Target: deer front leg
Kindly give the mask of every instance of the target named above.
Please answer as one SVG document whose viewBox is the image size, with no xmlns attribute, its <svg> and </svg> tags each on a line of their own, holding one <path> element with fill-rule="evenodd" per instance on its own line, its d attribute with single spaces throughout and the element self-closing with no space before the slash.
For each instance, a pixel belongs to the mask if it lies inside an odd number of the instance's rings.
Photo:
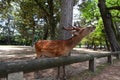
<svg viewBox="0 0 120 80">
<path fill-rule="evenodd" d="M 36 79 L 40 79 L 40 76 L 39 71 L 35 71 L 34 74 L 34 78 Z"/>
<path fill-rule="evenodd" d="M 68 79 L 66 77 L 65 65 L 62 66 L 63 70 L 63 78 L 62 76 L 63 80 L 64 80 Z M 69 56 L 71 56 L 71 50 L 68 55 Z M 66 57 L 66 56 L 65 55 L 65 57 Z"/>
<path fill-rule="evenodd" d="M 66 80 L 66 74 L 65 69 L 65 65 L 61 66 L 63 67 L 63 80 Z"/>
<path fill-rule="evenodd" d="M 55 79 L 60 80 L 60 66 L 58 66 L 58 69 L 57 78 Z"/>
</svg>

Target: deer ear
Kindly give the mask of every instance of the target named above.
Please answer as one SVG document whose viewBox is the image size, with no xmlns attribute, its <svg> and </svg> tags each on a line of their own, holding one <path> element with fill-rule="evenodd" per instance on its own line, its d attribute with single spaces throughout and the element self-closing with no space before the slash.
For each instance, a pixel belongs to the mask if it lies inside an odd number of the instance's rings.
<svg viewBox="0 0 120 80">
<path fill-rule="evenodd" d="M 79 34 L 79 32 L 75 32 L 77 31 L 73 32 L 73 36 L 74 35 L 78 36 Z"/>
<path fill-rule="evenodd" d="M 85 29 L 86 28 L 82 28 L 80 31 L 79 29 L 79 33 L 83 32 Z"/>
<path fill-rule="evenodd" d="M 83 32 L 85 28 L 80 28 L 82 29 L 78 29 L 80 30 L 78 31 L 75 30 L 71 32 L 73 35 L 77 36 L 82 32 Z"/>
</svg>

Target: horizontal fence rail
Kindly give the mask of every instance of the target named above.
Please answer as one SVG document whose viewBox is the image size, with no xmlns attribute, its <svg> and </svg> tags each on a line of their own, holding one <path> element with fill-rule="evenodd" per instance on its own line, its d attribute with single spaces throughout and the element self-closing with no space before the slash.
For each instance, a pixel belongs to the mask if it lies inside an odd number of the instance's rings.
<svg viewBox="0 0 120 80">
<path fill-rule="evenodd" d="M 120 52 L 113 52 L 111 53 L 102 53 L 98 54 L 100 53 L 94 54 L 87 54 L 79 56 L 74 56 L 62 57 L 48 58 L 34 59 L 28 60 L 24 60 L 9 62 L 0 62 L 0 77 L 7 77 L 8 74 L 16 72 L 22 72 L 26 73 L 29 72 L 33 72 L 37 70 L 42 70 L 51 68 L 60 66 L 65 65 L 67 65 L 79 62 L 89 61 L 89 69 L 93 69 L 91 70 L 95 71 L 95 67 L 94 69 L 95 65 L 94 60 L 97 58 L 108 57 L 108 62 L 112 63 L 111 62 L 111 55 L 116 55 L 119 60 L 120 56 Z"/>
</svg>

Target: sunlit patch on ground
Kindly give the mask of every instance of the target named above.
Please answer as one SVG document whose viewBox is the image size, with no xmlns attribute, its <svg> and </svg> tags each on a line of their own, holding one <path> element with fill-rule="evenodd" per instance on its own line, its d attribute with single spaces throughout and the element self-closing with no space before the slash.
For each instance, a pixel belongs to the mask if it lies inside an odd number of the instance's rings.
<svg viewBox="0 0 120 80">
<path fill-rule="evenodd" d="M 29 46 L 0 46 L 0 60 L 12 58 L 17 58 L 30 57 L 34 57 L 35 55 L 35 51 L 33 47 Z"/>
<path fill-rule="evenodd" d="M 18 58 L 27 57 L 35 57 L 35 51 L 34 47 L 28 46 L 13 46 L 7 45 L 9 46 L 0 46 L 0 61 L 2 59 L 15 58 L 20 57 Z M 75 49 L 71 52 L 73 52 L 73 56 L 76 56 L 75 53 L 79 53 L 77 54 L 84 53 L 91 53 L 89 52 L 94 53 L 101 53 L 104 51 L 94 51 L 89 49 L 79 48 L 73 48 Z"/>
</svg>

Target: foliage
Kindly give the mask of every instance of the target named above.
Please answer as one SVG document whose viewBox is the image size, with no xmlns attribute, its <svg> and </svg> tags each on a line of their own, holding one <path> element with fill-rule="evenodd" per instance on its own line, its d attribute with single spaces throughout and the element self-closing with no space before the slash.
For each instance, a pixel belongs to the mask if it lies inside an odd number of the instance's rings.
<svg viewBox="0 0 120 80">
<path fill-rule="evenodd" d="M 92 1 L 88 0 L 84 2 L 82 2 L 82 4 L 78 7 L 80 7 L 81 15 L 80 19 L 81 18 L 84 22 L 82 22 L 83 24 L 81 25 L 86 25 L 87 26 L 91 24 L 96 26 L 96 28 L 94 32 L 95 33 L 93 33 L 85 38 L 86 39 L 83 39 L 81 43 L 84 44 L 95 45 L 99 46 L 100 45 L 105 45 L 105 36 L 103 26 L 102 19 L 100 17 L 99 8 L 98 10 L 97 4 L 97 0 L 90 0 Z"/>
<path fill-rule="evenodd" d="M 119 10 L 115 9 L 111 10 L 110 10 L 112 17 L 113 22 L 114 24 L 114 28 L 113 29 L 117 39 L 120 44 L 120 33 L 119 29 L 120 23 L 119 24 L 120 20 L 120 8 Z M 111 6 L 116 7 L 120 6 L 120 1 L 118 0 L 109 0 L 106 2 L 109 9 Z"/>
<path fill-rule="evenodd" d="M 14 21 L 14 25 L 19 34 L 23 37 L 22 38 L 26 40 L 26 39 L 30 41 L 29 42 L 38 40 L 39 39 L 45 39 L 50 38 L 52 39 L 53 37 L 56 38 L 56 33 L 55 35 L 56 31 L 55 33 L 56 25 L 58 24 L 59 20 L 59 5 L 60 7 L 59 2 L 59 0 L 57 0 L 53 2 L 53 0 L 40 0 L 42 1 L 36 0 L 20 0 L 22 1 L 15 0 L 11 0 L 5 1 L 3 0 L 4 2 L 5 3 L 1 2 L 1 5 L 5 5 L 4 9 L 3 7 L 2 10 L 2 14 L 1 12 L 2 17 L 1 17 L 2 19 L 4 15 L 4 19 L 6 20 L 8 15 L 9 14 L 9 16 L 13 16 Z M 4 13 L 8 13 L 8 14 L 4 14 Z M 52 20 L 53 18 L 53 22 L 51 22 Z M 50 4 L 53 3 L 53 5 Z M 53 6 L 52 8 L 50 7 Z M 7 26 L 6 24 L 5 26 Z M 53 36 L 52 34 L 53 32 Z M 49 2 L 50 1 L 52 2 Z M 45 36 L 47 37 L 44 37 Z"/>
<path fill-rule="evenodd" d="M 94 43 L 96 45 L 105 45 L 106 37 L 103 26 L 103 23 L 101 17 L 100 12 L 98 8 L 98 0 L 86 0 L 84 1 L 83 1 L 81 5 L 78 6 L 81 8 L 79 8 L 81 12 L 81 17 L 79 17 L 83 20 L 81 21 L 82 25 L 87 25 L 92 24 L 96 26 L 96 29 L 94 33 L 86 37 L 82 42 L 84 45 L 86 42 L 90 44 Z M 118 31 L 119 21 L 120 11 L 116 10 L 111 10 L 112 15 L 113 19 L 113 22 L 117 24 L 114 25 L 118 25 L 114 28 L 113 28 L 115 33 L 116 33 L 117 38 L 119 36 L 118 32 L 120 31 Z M 120 6 L 120 4 L 119 0 L 106 0 L 107 7 L 109 8 L 113 6 Z"/>
<path fill-rule="evenodd" d="M 57 39 L 58 33 L 59 30 L 58 25 L 60 21 L 60 1 L 58 0 L 1 0 L 0 3 L 0 19 L 1 19 L 6 22 L 4 26 L 1 25 L 0 28 L 1 32 L 0 33 L 6 33 L 9 35 L 11 34 L 11 36 L 10 36 L 6 36 L 7 39 L 9 37 L 11 41 L 12 41 L 11 39 L 13 38 L 15 39 L 13 40 L 18 42 L 18 44 L 23 44 L 21 43 L 28 42 L 30 45 L 33 41 L 37 41 L 39 39 Z M 101 44 L 104 45 L 105 43 L 105 35 L 102 21 L 100 13 L 98 7 L 98 0 L 82 0 L 82 2 L 79 6 L 80 14 L 80 24 L 83 26 L 87 26 L 91 24 L 96 26 L 96 28 L 95 32 L 85 38 L 82 42 L 82 44 L 85 44 L 86 42 L 90 44 L 101 45 Z M 120 33 L 118 30 L 118 29 L 120 25 L 120 11 L 116 10 L 110 10 L 111 14 L 112 14 L 113 20 L 115 27 L 113 28 L 116 34 L 116 36 L 119 40 L 120 38 Z M 118 0 L 106 0 L 107 7 L 109 8 L 112 6 L 120 6 L 120 1 Z M 4 40 L 5 38 L 3 34 L 1 37 L 0 35 L 0 40 Z M 78 1 L 79 0 L 74 0 L 74 4 L 75 6 Z M 13 29 L 14 29 L 14 31 L 10 30 Z M 10 37 L 12 36 L 12 38 Z M 6 27 L 8 28 L 5 28 Z M 22 41 L 19 41 L 20 40 Z"/>
<path fill-rule="evenodd" d="M 14 22 L 15 30 L 17 30 L 17 35 L 18 33 L 20 37 L 21 36 L 24 40 L 31 42 L 29 43 L 32 43 L 39 39 L 57 39 L 58 35 L 59 35 L 58 32 L 59 30 L 58 25 L 60 21 L 60 0 L 1 0 L 0 3 L 1 6 L 2 4 L 2 8 L 0 8 L 2 12 L 1 14 L 2 16 L 1 18 L 5 17 L 4 18 L 4 20 L 8 19 L 8 15 L 13 17 Z M 79 0 L 74 0 L 74 6 L 78 1 Z M 10 24 L 9 22 L 8 24 Z M 6 24 L 5 26 L 7 26 Z"/>
</svg>

